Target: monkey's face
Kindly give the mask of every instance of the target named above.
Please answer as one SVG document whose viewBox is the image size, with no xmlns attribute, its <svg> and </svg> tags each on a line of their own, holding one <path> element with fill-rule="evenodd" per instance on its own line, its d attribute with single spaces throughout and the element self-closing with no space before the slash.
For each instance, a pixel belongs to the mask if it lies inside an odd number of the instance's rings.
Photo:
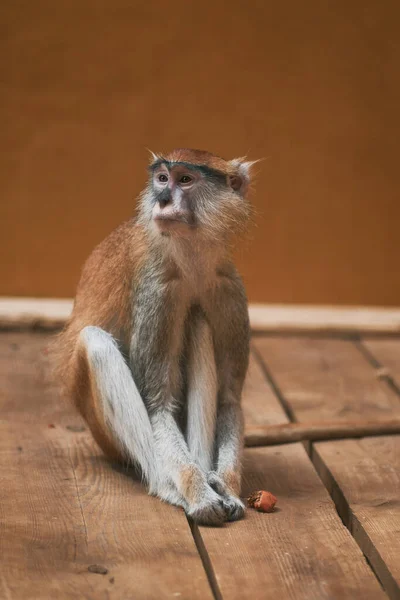
<svg viewBox="0 0 400 600">
<path fill-rule="evenodd" d="M 229 234 L 245 228 L 249 214 L 249 205 L 245 197 L 248 181 L 238 173 L 234 175 L 203 165 L 159 159 L 150 168 L 151 174 L 148 187 L 142 199 L 142 217 L 144 212 L 157 235 L 187 237 L 199 234 L 215 241 L 224 240 Z"/>
</svg>

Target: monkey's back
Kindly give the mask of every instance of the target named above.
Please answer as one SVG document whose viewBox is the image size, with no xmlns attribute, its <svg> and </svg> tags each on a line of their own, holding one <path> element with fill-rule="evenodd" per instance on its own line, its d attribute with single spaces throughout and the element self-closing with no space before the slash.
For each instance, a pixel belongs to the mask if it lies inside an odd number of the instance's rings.
<svg viewBox="0 0 400 600">
<path fill-rule="evenodd" d="M 72 314 L 64 329 L 55 341 L 53 350 L 55 373 L 57 377 L 63 384 L 66 391 L 82 414 L 86 416 L 85 400 L 77 362 L 77 343 L 79 334 L 85 326 L 97 326 L 111 334 L 124 345 L 128 343 L 131 334 L 132 320 L 131 310 L 134 281 L 141 263 L 147 252 L 147 239 L 144 228 L 132 218 L 118 227 L 93 250 L 83 267 L 74 303 Z"/>
</svg>

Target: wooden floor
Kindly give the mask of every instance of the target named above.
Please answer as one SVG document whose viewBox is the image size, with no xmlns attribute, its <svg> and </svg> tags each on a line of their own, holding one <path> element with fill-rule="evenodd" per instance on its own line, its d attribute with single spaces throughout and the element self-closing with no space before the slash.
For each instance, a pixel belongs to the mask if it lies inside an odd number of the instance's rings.
<svg viewBox="0 0 400 600">
<path fill-rule="evenodd" d="M 70 407 L 58 398 L 58 389 L 51 380 L 46 349 L 50 339 L 49 333 L 0 333 L 0 598 L 9 599 L 209 599 L 338 600 L 400 598 L 400 436 L 392 435 L 309 443 L 297 443 L 245 449 L 244 497 L 256 489 L 268 489 L 278 497 L 278 509 L 272 514 L 261 514 L 248 509 L 245 520 L 216 529 L 190 525 L 183 512 L 148 496 L 132 473 L 105 460 L 83 423 Z M 244 395 L 246 426 L 281 424 L 290 421 L 302 422 L 400 417 L 400 338 L 313 337 L 274 334 L 254 337 L 249 374 Z"/>
</svg>

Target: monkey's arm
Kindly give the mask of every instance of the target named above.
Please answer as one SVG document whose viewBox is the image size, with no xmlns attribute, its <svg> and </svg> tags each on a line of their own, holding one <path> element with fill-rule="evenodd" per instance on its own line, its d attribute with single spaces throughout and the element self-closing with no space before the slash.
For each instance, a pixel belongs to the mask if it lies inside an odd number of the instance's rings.
<svg viewBox="0 0 400 600">
<path fill-rule="evenodd" d="M 220 399 L 217 416 L 216 457 L 216 472 L 225 484 L 230 492 L 235 495 L 240 495 L 242 451 L 243 451 L 243 416 L 239 398 L 233 394 L 226 394 Z"/>
<path fill-rule="evenodd" d="M 210 483 L 218 492 L 238 496 L 240 492 L 244 423 L 241 405 L 241 397 L 244 380 L 248 365 L 250 335 L 247 302 L 242 284 L 238 275 L 234 274 L 232 278 L 226 278 L 217 289 L 213 304 L 214 308 L 210 316 L 212 320 L 219 389 L 217 409 L 215 471 L 210 473 L 208 478 Z"/>
</svg>

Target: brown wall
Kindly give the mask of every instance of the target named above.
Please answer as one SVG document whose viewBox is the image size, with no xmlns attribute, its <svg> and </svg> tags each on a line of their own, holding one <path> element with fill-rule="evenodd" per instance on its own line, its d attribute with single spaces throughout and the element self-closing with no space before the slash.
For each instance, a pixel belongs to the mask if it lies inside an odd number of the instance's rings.
<svg viewBox="0 0 400 600">
<path fill-rule="evenodd" d="M 0 295 L 72 296 L 83 260 L 97 241 L 133 212 L 134 198 L 144 185 L 148 146 L 157 151 L 182 146 L 205 148 L 227 157 L 246 154 L 251 158 L 266 157 L 260 167 L 254 200 L 259 216 L 247 247 L 237 253 L 251 301 L 384 304 L 400 304 L 399 177 L 400 37 L 398 1 L 354 0 L 207 1 L 202 3 L 179 0 L 171 2 L 108 0 L 2 0 L 0 10 L 1 111 L 0 116 L 0 230 L 2 265 Z"/>
</svg>

